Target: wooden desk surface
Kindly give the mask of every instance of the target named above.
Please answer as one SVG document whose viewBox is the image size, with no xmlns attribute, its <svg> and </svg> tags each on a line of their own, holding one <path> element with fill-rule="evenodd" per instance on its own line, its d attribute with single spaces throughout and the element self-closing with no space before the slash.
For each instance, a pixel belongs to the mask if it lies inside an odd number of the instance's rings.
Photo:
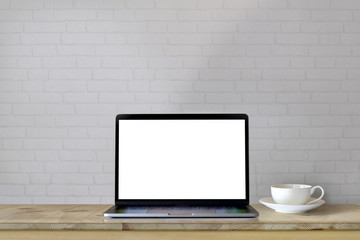
<svg viewBox="0 0 360 240">
<path fill-rule="evenodd" d="M 324 205 L 318 208 L 308 212 L 299 214 L 290 214 L 278 213 L 262 205 L 256 204 L 252 206 L 259 211 L 260 217 L 253 219 L 114 219 L 108 219 L 102 216 L 103 212 L 107 210 L 111 205 L 0 205 L 0 230 L 265 230 L 269 231 L 278 230 L 347 230 L 360 231 L 360 205 Z"/>
</svg>

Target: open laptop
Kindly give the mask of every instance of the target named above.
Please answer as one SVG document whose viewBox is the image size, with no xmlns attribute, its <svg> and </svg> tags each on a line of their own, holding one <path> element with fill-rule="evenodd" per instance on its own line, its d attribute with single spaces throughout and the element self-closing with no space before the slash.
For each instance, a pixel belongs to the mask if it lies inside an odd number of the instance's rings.
<svg viewBox="0 0 360 240">
<path fill-rule="evenodd" d="M 120 114 L 116 116 L 115 191 L 115 205 L 105 212 L 104 216 L 111 218 L 157 218 L 224 218 L 257 217 L 259 213 L 249 205 L 249 167 L 248 116 L 244 114 Z"/>
</svg>

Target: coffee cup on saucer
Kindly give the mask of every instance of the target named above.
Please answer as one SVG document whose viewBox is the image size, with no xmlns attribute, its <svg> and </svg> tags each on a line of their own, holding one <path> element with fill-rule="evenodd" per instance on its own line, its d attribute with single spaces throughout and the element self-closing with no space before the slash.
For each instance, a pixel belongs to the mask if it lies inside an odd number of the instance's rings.
<svg viewBox="0 0 360 240">
<path fill-rule="evenodd" d="M 324 189 L 320 186 L 316 186 L 312 187 L 311 185 L 299 184 L 277 184 L 271 186 L 271 194 L 273 199 L 275 203 L 279 204 L 288 205 L 307 205 L 312 204 L 320 200 L 324 195 Z M 321 196 L 314 200 L 310 201 L 311 197 L 311 195 L 316 191 L 314 190 L 319 189 L 322 191 Z"/>
</svg>

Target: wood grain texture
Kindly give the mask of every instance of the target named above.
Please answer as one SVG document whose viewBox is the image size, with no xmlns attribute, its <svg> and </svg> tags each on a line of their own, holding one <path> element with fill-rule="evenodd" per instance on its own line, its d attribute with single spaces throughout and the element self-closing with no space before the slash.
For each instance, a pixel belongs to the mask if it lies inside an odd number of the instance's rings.
<svg viewBox="0 0 360 240">
<path fill-rule="evenodd" d="M 0 239 L 31 240 L 46 240 L 50 239 L 55 240 L 71 239 L 76 240 L 93 240 L 97 239 L 108 240 L 136 240 L 141 239 L 154 240 L 165 239 L 178 240 L 182 239 L 193 240 L 252 240 L 290 240 L 321 240 L 336 240 L 340 239 L 353 240 L 360 240 L 360 233 L 351 231 L 220 231 L 216 232 L 202 231 L 0 231 Z"/>
<path fill-rule="evenodd" d="M 291 230 L 347 230 L 360 231 L 360 205 L 324 205 L 318 208 L 308 212 L 299 214 L 290 214 L 278 213 L 262 205 L 251 205 L 259 211 L 260 217 L 253 219 L 144 219 L 107 219 L 102 215 L 111 205 L 0 205 L 0 230 L 110 230 L 186 230 L 190 231 L 195 230 L 220 230 L 224 231 L 231 230 L 260 230 L 264 231 Z"/>
</svg>

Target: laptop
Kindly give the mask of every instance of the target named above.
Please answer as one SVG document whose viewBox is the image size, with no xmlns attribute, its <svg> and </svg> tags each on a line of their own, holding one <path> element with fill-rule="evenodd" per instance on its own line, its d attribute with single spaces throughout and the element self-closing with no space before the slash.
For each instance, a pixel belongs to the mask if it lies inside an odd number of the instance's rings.
<svg viewBox="0 0 360 240">
<path fill-rule="evenodd" d="M 258 217 L 258 212 L 249 205 L 249 143 L 248 116 L 244 114 L 120 114 L 116 116 L 115 163 L 115 205 L 106 211 L 103 215 L 109 218 L 227 218 Z"/>
</svg>

